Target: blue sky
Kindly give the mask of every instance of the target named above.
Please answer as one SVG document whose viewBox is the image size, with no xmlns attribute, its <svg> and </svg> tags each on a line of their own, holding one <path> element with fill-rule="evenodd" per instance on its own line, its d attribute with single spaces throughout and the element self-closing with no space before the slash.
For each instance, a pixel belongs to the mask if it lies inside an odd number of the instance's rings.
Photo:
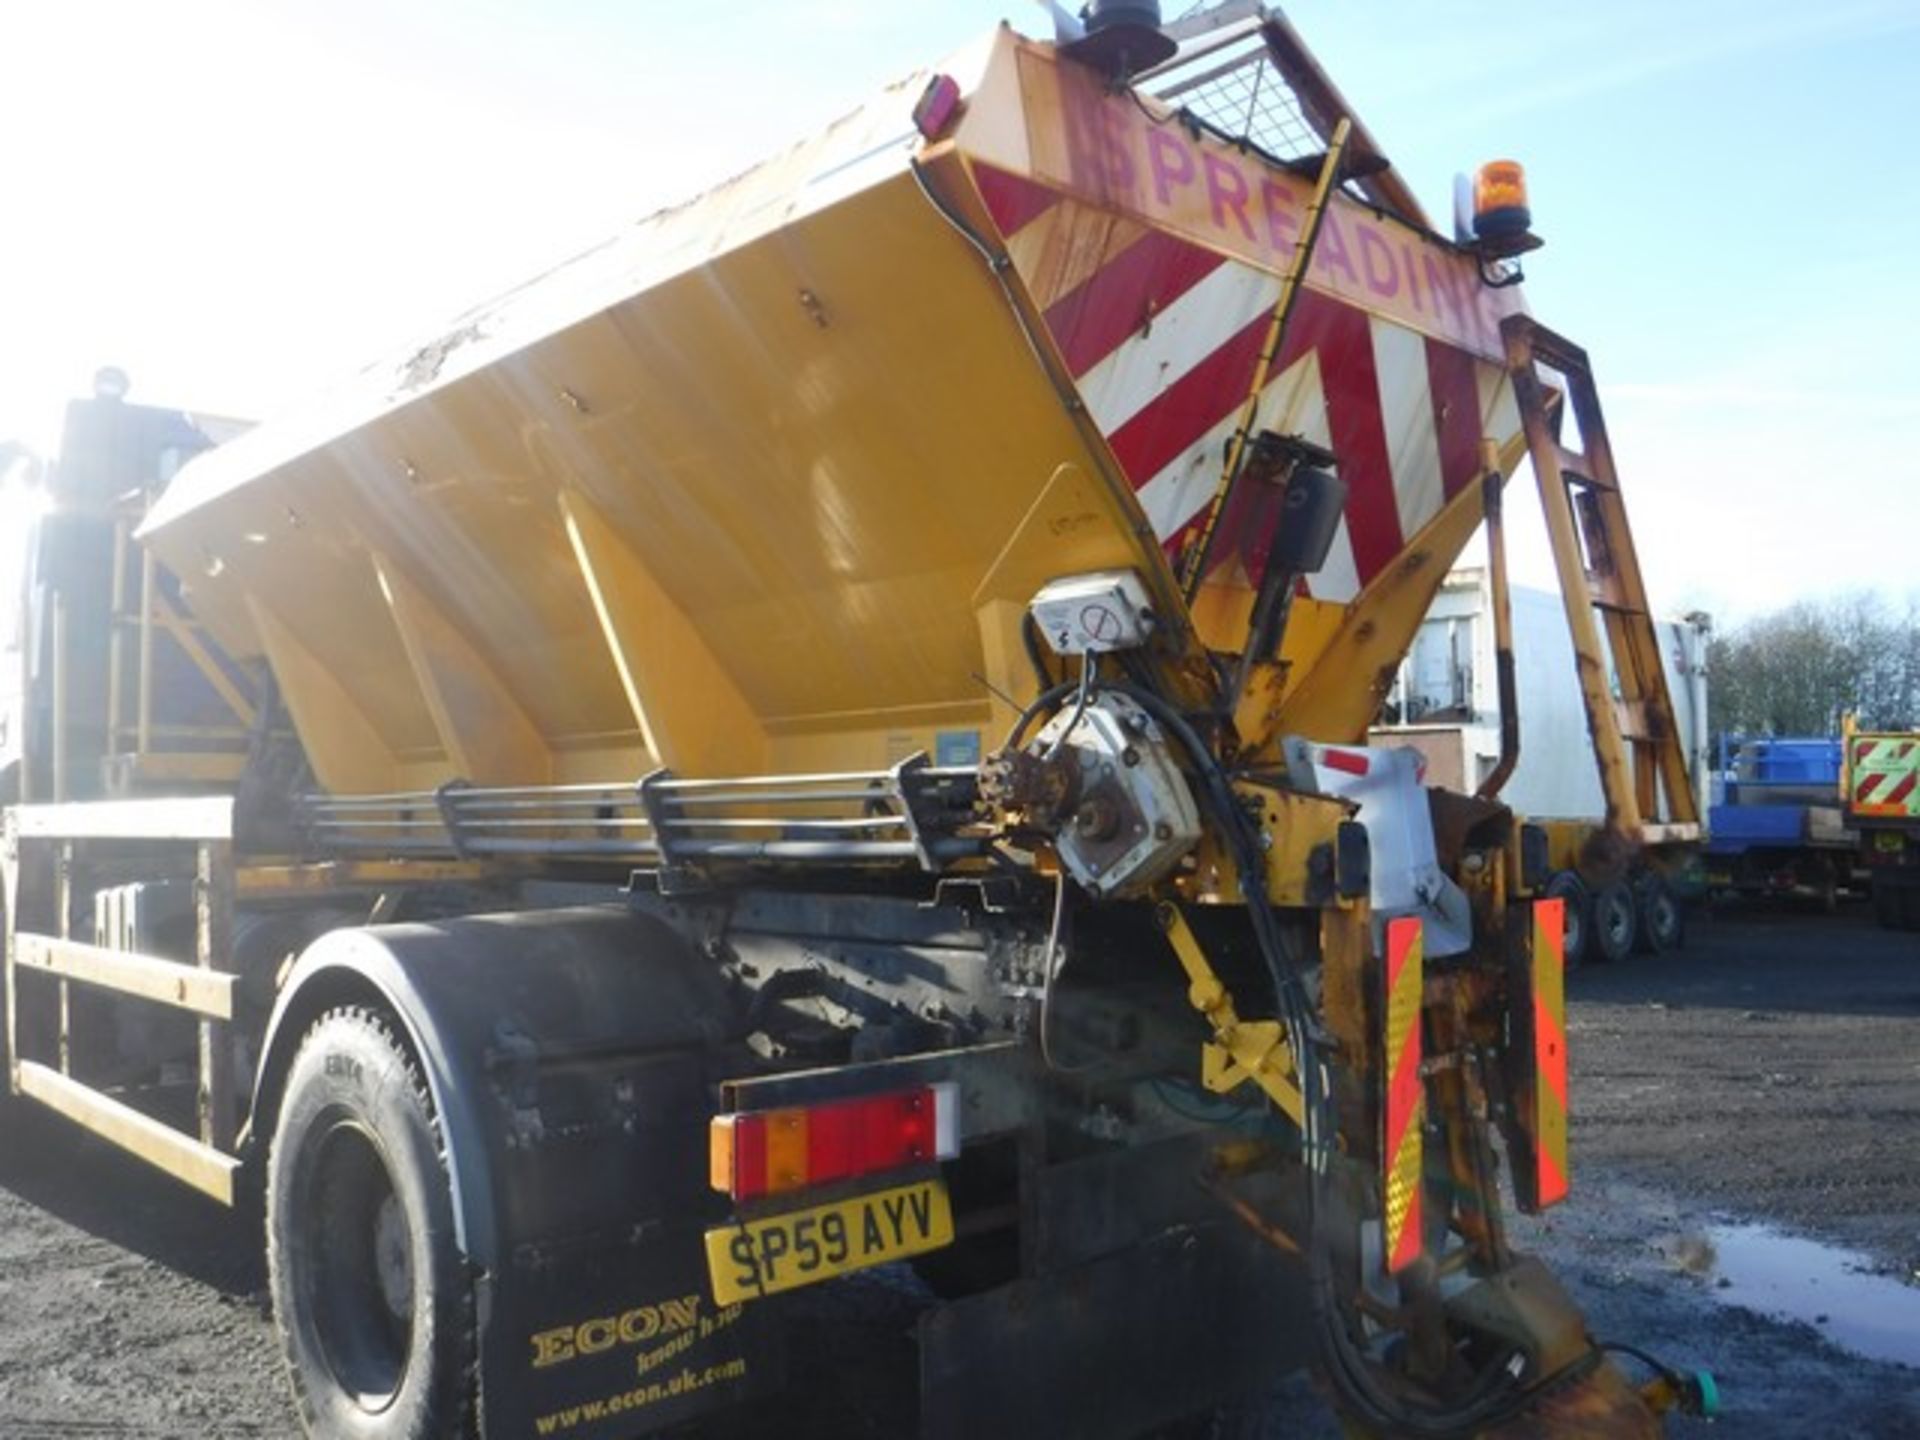
<svg viewBox="0 0 1920 1440">
<path fill-rule="evenodd" d="M 604 0 L 308 0 L 69 0 L 59 5 L 8 5 L 0 19 L 0 185 L 0 432 L 49 444 L 59 402 L 108 361 L 132 372 L 138 398 L 248 416 L 269 413 L 621 224 L 729 174 L 1006 16 L 1031 33 L 1046 22 L 1027 0 L 796 0 L 672 6 Z M 1592 351 L 1656 604 L 1739 616 L 1796 597 L 1871 585 L 1899 599 L 1920 591 L 1920 364 L 1912 356 L 1920 309 L 1912 273 L 1920 216 L 1920 7 L 1909 0 L 1701 0 L 1573 6 L 1303 0 L 1287 11 L 1433 212 L 1445 214 L 1451 173 L 1500 154 L 1526 162 L 1545 250 L 1528 265 L 1534 313 Z"/>
</svg>

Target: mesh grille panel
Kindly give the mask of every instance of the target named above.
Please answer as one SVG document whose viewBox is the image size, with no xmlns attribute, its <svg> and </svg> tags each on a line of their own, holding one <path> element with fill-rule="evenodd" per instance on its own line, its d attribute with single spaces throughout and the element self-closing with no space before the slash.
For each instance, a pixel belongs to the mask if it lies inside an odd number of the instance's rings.
<svg viewBox="0 0 1920 1440">
<path fill-rule="evenodd" d="M 1154 78 L 1153 90 L 1160 99 L 1184 108 L 1228 136 L 1246 140 L 1283 162 L 1324 152 L 1325 142 L 1305 116 L 1290 85 L 1269 59 L 1264 43 L 1255 35 L 1247 44 L 1228 53 L 1216 52 Z"/>
</svg>

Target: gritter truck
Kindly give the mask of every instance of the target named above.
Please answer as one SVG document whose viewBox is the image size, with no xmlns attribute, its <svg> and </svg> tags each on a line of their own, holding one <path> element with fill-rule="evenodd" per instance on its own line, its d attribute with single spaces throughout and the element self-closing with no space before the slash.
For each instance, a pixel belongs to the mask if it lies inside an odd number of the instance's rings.
<svg viewBox="0 0 1920 1440">
<path fill-rule="evenodd" d="M 312 404 L 236 435 L 106 390 L 75 405 L 32 544 L 20 633 L 22 755 L 9 771 L 4 846 L 6 1087 L 262 1222 L 275 1321 L 300 1422 L 315 1440 L 649 1435 L 829 1377 L 787 1374 L 785 1321 L 809 1288 L 881 1264 L 917 1271 L 919 1428 L 926 1435 L 1122 1436 L 1255 1410 L 1276 1376 L 1310 1365 L 1354 1434 L 1647 1436 L 1711 1386 L 1658 1366 L 1631 1377 L 1502 1217 L 1561 1203 L 1570 1189 L 1562 903 L 1546 896 L 1546 843 L 1496 797 L 1423 784 L 1415 755 L 1366 738 L 1450 564 L 1499 510 L 1505 480 L 1530 458 L 1555 547 L 1593 745 L 1621 863 L 1698 826 L 1586 355 L 1527 315 L 1517 281 L 1533 237 L 1518 166 L 1482 170 L 1471 210 L 1442 233 L 1279 12 L 1235 5 L 1170 25 L 1139 4 L 1100 4 L 1038 41 L 1004 28 L 727 185 L 639 223 Z"/>
<path fill-rule="evenodd" d="M 1844 717 L 1838 780 L 1839 802 L 1846 821 L 1858 831 L 1859 861 L 1867 876 L 1876 920 L 1884 928 L 1920 930 L 1920 731 L 1862 730 L 1852 715 Z"/>
</svg>

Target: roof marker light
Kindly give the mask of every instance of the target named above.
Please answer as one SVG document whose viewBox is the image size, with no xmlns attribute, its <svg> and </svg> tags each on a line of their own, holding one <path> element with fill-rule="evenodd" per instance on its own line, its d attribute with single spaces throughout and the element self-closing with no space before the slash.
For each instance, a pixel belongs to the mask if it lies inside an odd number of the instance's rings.
<svg viewBox="0 0 1920 1440">
<path fill-rule="evenodd" d="M 927 141 L 936 140 L 947 128 L 960 108 L 961 94 L 958 83 L 949 75 L 937 74 L 932 77 L 915 106 L 912 115 L 914 125 Z"/>
</svg>

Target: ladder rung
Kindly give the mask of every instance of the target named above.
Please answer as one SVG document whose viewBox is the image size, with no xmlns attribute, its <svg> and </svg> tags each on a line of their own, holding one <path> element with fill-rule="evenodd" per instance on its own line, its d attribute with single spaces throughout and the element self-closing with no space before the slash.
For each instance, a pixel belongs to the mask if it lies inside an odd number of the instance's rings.
<svg viewBox="0 0 1920 1440">
<path fill-rule="evenodd" d="M 1654 743 L 1656 739 L 1648 723 L 1648 708 L 1644 702 L 1633 702 L 1615 699 L 1614 707 L 1623 740 L 1636 743 Z"/>
<path fill-rule="evenodd" d="M 1555 444 L 1555 457 L 1563 478 L 1597 490 L 1612 491 L 1618 488 L 1612 481 L 1596 475 L 1594 466 L 1587 455 L 1565 446 Z"/>
<path fill-rule="evenodd" d="M 1584 348 L 1541 325 L 1536 321 L 1531 324 L 1531 350 L 1535 363 L 1547 366 L 1567 377 L 1570 381 L 1578 374 L 1591 380 L 1591 362 Z"/>
<path fill-rule="evenodd" d="M 1563 588 L 1569 599 L 1580 591 L 1588 614 L 1604 622 L 1604 635 L 1594 635 L 1583 616 L 1575 626 L 1577 637 L 1599 642 L 1599 654 L 1581 657 L 1588 665 L 1603 665 L 1608 651 L 1618 666 L 1624 693 L 1616 697 L 1584 675 L 1583 696 L 1597 748 L 1609 807 L 1645 842 L 1698 840 L 1700 828 L 1683 746 L 1674 729 L 1659 636 L 1642 585 L 1630 526 L 1615 500 L 1620 487 L 1590 362 L 1585 350 L 1526 317 L 1514 314 L 1500 323 L 1510 369 L 1521 402 L 1532 460 L 1543 482 L 1558 474 L 1560 489 L 1543 485 L 1543 497 L 1556 524 L 1566 518 L 1559 506 L 1570 508 L 1579 544 L 1555 550 Z M 1587 449 L 1562 443 L 1563 434 Z M 1578 429 L 1562 431 L 1568 416 Z"/>
<path fill-rule="evenodd" d="M 1650 845 L 1688 843 L 1698 842 L 1701 838 L 1701 827 L 1696 823 L 1645 824 L 1641 831 L 1641 842 Z"/>
<path fill-rule="evenodd" d="M 1627 595 L 1617 573 L 1611 569 L 1602 571 L 1589 567 L 1587 574 L 1591 602 L 1594 610 L 1626 618 L 1637 618 L 1651 613 Z"/>
</svg>

